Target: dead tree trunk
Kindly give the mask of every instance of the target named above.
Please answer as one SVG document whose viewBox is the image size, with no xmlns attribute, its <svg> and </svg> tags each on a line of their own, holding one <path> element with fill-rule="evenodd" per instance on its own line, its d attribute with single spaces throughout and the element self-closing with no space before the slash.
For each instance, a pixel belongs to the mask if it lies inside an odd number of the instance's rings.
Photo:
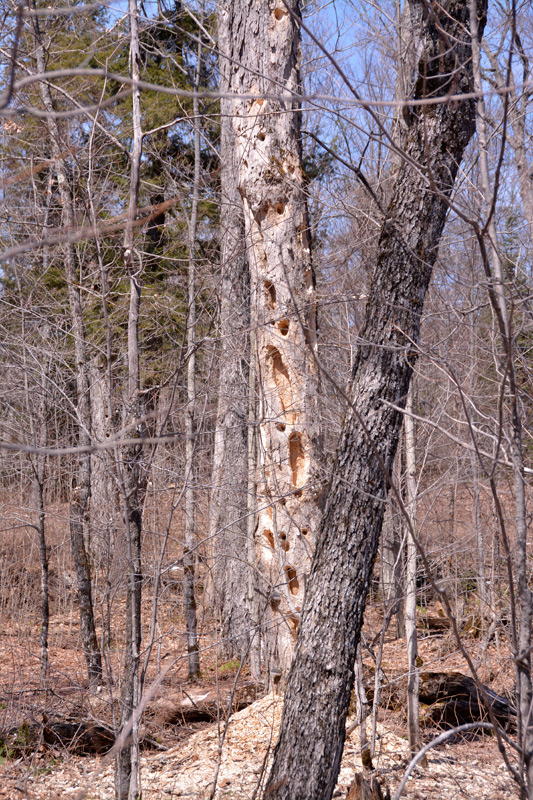
<svg viewBox="0 0 533 800">
<path fill-rule="evenodd" d="M 247 650 L 251 626 L 248 592 L 249 572 L 254 566 L 247 563 L 247 555 L 250 551 L 254 562 L 253 547 L 249 547 L 247 514 L 249 375 L 250 353 L 250 281 L 244 234 L 244 216 L 238 189 L 238 165 L 235 147 L 235 135 L 231 119 L 233 100 L 221 98 L 221 218 L 220 359 L 219 388 L 210 513 L 210 533 L 213 543 L 214 608 L 221 623 L 224 650 L 228 658 L 239 657 Z M 231 59 L 236 57 L 232 15 L 218 9 L 218 44 L 220 52 L 221 91 L 229 92 L 233 67 Z"/>
<path fill-rule="evenodd" d="M 452 0 L 444 10 L 417 0 L 410 5 L 417 18 L 424 17 L 423 48 L 414 89 L 414 99 L 443 98 L 438 102 L 412 108 L 402 143 L 405 159 L 399 170 L 378 243 L 377 260 L 354 367 L 351 403 L 344 423 L 310 575 L 294 661 L 287 687 L 280 736 L 266 790 L 269 800 L 329 800 L 334 791 L 344 744 L 346 718 L 354 674 L 354 665 L 373 564 L 378 545 L 388 487 L 386 472 L 392 468 L 403 416 L 390 405 L 405 406 L 419 334 L 421 316 L 459 164 L 475 128 L 475 108 L 473 100 L 445 100 L 445 95 L 472 91 L 470 21 L 467 1 Z M 482 0 L 477 5 L 482 27 L 487 4 Z"/>
<path fill-rule="evenodd" d="M 90 455 L 87 451 L 79 454 L 76 479 L 77 485 L 73 488 L 70 510 L 70 529 L 72 550 L 77 580 L 81 641 L 88 667 L 88 677 L 91 684 L 99 682 L 102 676 L 101 656 L 95 631 L 90 568 L 84 534 L 86 529 L 91 480 Z M 75 248 L 72 242 L 67 242 L 64 248 L 65 267 L 75 360 L 78 439 L 78 446 L 83 447 L 90 445 L 90 404 L 88 371 L 83 313 Z M 62 211 L 63 223 L 68 230 L 73 230 L 75 225 L 74 209 L 64 155 L 65 151 L 49 84 L 45 80 L 39 83 L 42 102 L 49 116 L 46 121 L 54 163 Z M 38 73 L 44 73 L 46 69 L 45 53 L 39 27 L 38 18 L 35 14 L 32 19 L 37 69 Z"/>
<path fill-rule="evenodd" d="M 268 675 L 276 674 L 285 680 L 292 658 L 318 521 L 316 455 L 318 446 L 317 375 L 311 352 L 316 346 L 315 291 L 309 239 L 309 226 L 301 163 L 300 108 L 291 95 L 299 90 L 299 29 L 288 10 L 298 11 L 298 0 L 232 0 L 220 7 L 219 24 L 231 30 L 230 91 L 258 95 L 256 100 L 234 100 L 231 111 L 236 156 L 239 169 L 238 186 L 244 209 L 247 251 L 251 277 L 251 320 L 257 357 L 257 387 L 259 395 L 259 428 L 257 494 L 257 540 L 259 569 L 264 579 L 263 592 L 268 605 L 263 621 L 264 658 Z"/>
</svg>

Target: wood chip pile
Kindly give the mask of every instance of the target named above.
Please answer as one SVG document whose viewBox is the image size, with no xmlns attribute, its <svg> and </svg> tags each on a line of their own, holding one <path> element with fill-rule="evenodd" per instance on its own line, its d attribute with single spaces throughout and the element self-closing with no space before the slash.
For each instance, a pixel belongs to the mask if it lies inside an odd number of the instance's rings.
<svg viewBox="0 0 533 800">
<path fill-rule="evenodd" d="M 502 762 L 493 739 L 485 738 L 477 741 L 448 745 L 430 752 L 428 769 L 416 771 L 403 796 L 409 800 L 449 800 L 463 798 L 495 800 L 509 800 L 518 796 Z M 231 717 L 221 752 L 215 797 L 236 800 L 251 800 L 260 779 L 267 774 L 280 723 L 282 699 L 269 695 Z M 163 753 L 142 755 L 142 784 L 143 800 L 167 800 L 187 797 L 196 800 L 208 800 L 211 794 L 220 751 L 219 742 L 225 723 L 224 719 L 208 728 L 190 736 L 185 742 Z M 35 800 L 57 800 L 61 799 L 114 800 L 113 765 L 100 758 L 71 757 L 65 763 L 51 767 L 46 775 L 7 763 L 0 767 L 0 798 L 31 798 Z M 394 791 L 409 760 L 407 741 L 379 723 L 375 764 L 384 782 Z M 360 771 L 359 738 L 357 728 L 347 739 L 335 798 L 345 798 L 355 772 Z"/>
</svg>

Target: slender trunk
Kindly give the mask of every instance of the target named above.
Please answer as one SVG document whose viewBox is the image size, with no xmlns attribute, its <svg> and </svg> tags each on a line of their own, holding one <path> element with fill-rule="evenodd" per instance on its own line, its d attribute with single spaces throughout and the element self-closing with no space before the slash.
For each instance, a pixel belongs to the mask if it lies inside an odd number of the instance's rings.
<svg viewBox="0 0 533 800">
<path fill-rule="evenodd" d="M 255 562 L 254 543 L 254 518 L 249 525 L 248 513 L 256 510 L 250 507 L 248 464 L 249 442 L 250 300 L 250 281 L 244 234 L 244 217 L 238 189 L 238 166 L 235 134 L 231 120 L 233 100 L 221 98 L 221 251 L 220 330 L 221 342 L 218 401 L 210 512 L 210 532 L 213 542 L 214 607 L 221 624 L 224 651 L 228 658 L 239 658 L 247 650 L 250 635 L 252 598 L 248 596 L 248 585 L 255 580 L 252 566 Z M 218 7 L 218 41 L 220 52 L 221 91 L 230 92 L 233 66 L 225 56 L 234 54 L 233 17 Z"/>
<path fill-rule="evenodd" d="M 142 576 L 141 547 L 143 491 L 146 482 L 142 465 L 143 445 L 126 447 L 120 471 L 123 496 L 128 567 L 126 606 L 125 653 L 121 692 L 121 735 L 126 737 L 126 742 L 116 756 L 115 791 L 117 800 L 137 800 L 139 793 L 139 763 L 138 720 L 134 712 L 138 703 L 141 636 L 141 606 Z M 124 411 L 125 427 L 129 436 L 142 436 L 143 431 L 140 395 L 139 336 L 142 260 L 134 245 L 134 222 L 137 214 L 140 180 L 140 168 L 142 152 L 142 134 L 140 90 L 134 86 L 132 92 L 133 145 L 131 163 L 128 216 L 124 237 L 124 258 L 130 281 L 130 298 L 128 322 L 128 378 L 126 403 Z M 129 0 L 130 44 L 130 74 L 135 81 L 140 79 L 139 19 L 136 0 Z"/>
<path fill-rule="evenodd" d="M 403 587 L 403 533 L 400 514 L 394 499 L 389 497 L 383 523 L 381 553 L 381 570 L 384 622 L 394 616 L 396 625 L 396 637 L 403 637 L 405 633 L 405 627 L 403 603 L 404 592 Z M 400 450 L 395 459 L 392 477 L 395 485 L 401 493 L 401 469 L 402 455 Z"/>
<path fill-rule="evenodd" d="M 46 540 L 44 489 L 46 478 L 46 456 L 42 451 L 46 448 L 48 439 L 48 413 L 49 401 L 47 400 L 49 365 L 42 365 L 41 383 L 34 388 L 33 397 L 30 389 L 29 380 L 30 372 L 27 355 L 26 318 L 26 309 L 17 270 L 15 273 L 20 296 L 21 320 L 21 340 L 23 351 L 24 396 L 25 408 L 29 424 L 32 446 L 41 450 L 31 457 L 32 476 L 32 504 L 36 511 L 40 570 L 41 632 L 40 638 L 41 660 L 41 685 L 46 685 L 49 667 L 49 656 L 48 643 L 50 610 L 49 603 L 49 564 Z M 48 266 L 48 254 L 45 248 L 43 255 L 43 273 Z M 43 326 L 44 339 L 48 338 L 47 326 Z M 45 225 L 48 220 L 48 207 L 45 216 Z M 35 409 L 35 395 L 37 399 L 37 409 Z M 50 174 L 49 185 L 52 179 Z"/>
<path fill-rule="evenodd" d="M 484 264 L 489 280 L 489 298 L 498 323 L 506 360 L 506 376 L 509 386 L 510 420 L 510 447 L 514 478 L 516 542 L 515 551 L 515 564 L 518 592 L 518 651 L 515 655 L 517 677 L 516 682 L 519 737 L 527 786 L 528 798 L 533 799 L 533 688 L 531 676 L 531 629 L 533 617 L 533 595 L 528 584 L 527 521 L 521 415 L 519 391 L 514 362 L 514 342 L 505 292 L 503 267 L 497 243 L 497 236 L 492 205 L 494 200 L 490 182 L 488 155 L 488 143 L 485 106 L 482 91 L 480 59 L 480 47 L 482 31 L 478 31 L 478 22 L 474 0 L 470 0 L 470 16 L 472 25 L 474 86 L 479 96 L 477 107 L 481 181 L 486 214 L 490 215 L 486 227 L 489 242 L 488 255 L 484 248 Z"/>
<path fill-rule="evenodd" d="M 90 453 L 80 453 L 77 466 L 76 485 L 72 492 L 70 512 L 70 529 L 72 550 L 77 580 L 81 640 L 88 668 L 89 684 L 100 683 L 102 676 L 102 662 L 95 629 L 90 568 L 85 539 L 85 533 L 91 482 Z M 73 244 L 69 242 L 64 246 L 65 266 L 74 349 L 77 401 L 78 446 L 83 447 L 90 445 L 90 431 L 91 419 L 85 336 L 76 252 Z M 49 115 L 46 121 L 55 168 L 64 224 L 67 230 L 73 230 L 75 226 L 74 210 L 61 136 L 49 84 L 45 80 L 39 83 L 42 102 Z M 34 14 L 32 21 L 38 74 L 46 71 L 45 54 L 39 27 L 38 17 Z M 34 0 L 31 7 L 36 8 Z"/>
<path fill-rule="evenodd" d="M 420 669 L 418 663 L 417 632 L 416 627 L 417 575 L 417 551 L 413 531 L 417 536 L 417 498 L 418 492 L 416 472 L 415 425 L 413 417 L 413 385 L 411 385 L 406 404 L 406 415 L 404 421 L 406 468 L 406 505 L 411 525 L 406 530 L 407 541 L 405 621 L 406 631 L 408 667 L 407 704 L 408 741 L 412 755 L 417 753 L 421 745 L 419 721 L 419 691 Z"/>
<path fill-rule="evenodd" d="M 521 41 L 515 30 L 515 39 L 514 43 L 523 66 L 522 85 L 522 92 L 518 96 L 514 78 L 513 71 L 509 71 L 507 81 L 502 72 L 498 60 L 488 45 L 487 41 L 483 41 L 483 48 L 490 62 L 494 78 L 499 89 L 503 92 L 502 96 L 507 98 L 506 111 L 511 128 L 507 133 L 507 139 L 512 148 L 518 179 L 518 185 L 523 211 L 527 224 L 530 241 L 533 242 L 533 174 L 529 164 L 527 154 L 528 150 L 526 128 L 528 114 L 529 92 L 528 84 L 531 76 L 528 58 L 522 47 Z M 512 27 L 517 23 L 513 20 Z"/>
<path fill-rule="evenodd" d="M 316 298 L 310 248 L 310 235 L 301 159 L 300 108 L 285 92 L 299 92 L 300 30 L 288 10 L 298 12 L 299 0 L 289 0 L 287 7 L 276 0 L 233 0 L 219 6 L 219 29 L 225 28 L 229 51 L 222 55 L 231 57 L 230 88 L 231 92 L 277 95 L 280 99 L 233 100 L 231 115 L 239 175 L 238 188 L 243 204 L 251 285 L 251 325 L 255 336 L 257 356 L 256 374 L 259 399 L 259 426 L 257 492 L 257 539 L 259 570 L 263 580 L 262 591 L 269 600 L 263 619 L 263 649 L 269 684 L 275 675 L 284 684 L 292 659 L 319 515 L 317 461 L 318 448 L 317 373 L 311 351 L 316 349 Z"/>
<path fill-rule="evenodd" d="M 48 550 L 46 539 L 44 495 L 44 488 L 46 476 L 46 456 L 41 452 L 35 454 L 32 460 L 33 475 L 32 488 L 32 502 L 37 514 L 37 527 L 40 568 L 41 631 L 40 639 L 41 659 L 41 681 L 44 685 L 48 676 L 49 660 L 48 642 L 50 610 L 49 605 L 49 569 Z M 41 450 L 45 448 L 47 443 L 47 403 L 46 399 L 47 385 L 47 374 L 43 375 L 42 383 L 38 390 L 39 394 L 38 409 L 35 417 L 31 403 L 26 369 L 25 371 L 25 384 L 26 406 L 28 412 L 33 445 Z M 25 342 L 24 319 L 22 341 Z"/>
<path fill-rule="evenodd" d="M 473 512 L 477 549 L 477 576 L 476 580 L 480 604 L 480 610 L 481 626 L 485 627 L 485 620 L 488 616 L 489 608 L 485 570 L 485 558 L 479 484 L 479 471 L 476 451 L 472 449 L 471 454 L 472 482 L 474 505 Z M 471 388 L 473 391 L 476 374 L 476 348 L 474 326 L 474 316 L 472 315 L 470 321 L 470 338 L 471 382 Z"/>
<path fill-rule="evenodd" d="M 34 495 L 37 509 L 38 519 L 37 523 L 39 546 L 40 574 L 41 614 L 41 634 L 40 638 L 41 658 L 41 683 L 45 682 L 48 675 L 49 658 L 48 647 L 49 619 L 50 615 L 49 604 L 49 568 L 48 551 L 46 540 L 44 497 L 44 470 L 37 466 L 34 484 Z"/>
<path fill-rule="evenodd" d="M 361 343 L 355 359 L 350 407 L 345 418 L 308 584 L 293 667 L 288 681 L 280 733 L 266 790 L 270 800 L 329 800 L 334 792 L 343 749 L 346 717 L 354 675 L 353 671 L 373 564 L 377 550 L 388 489 L 386 473 L 390 474 L 402 425 L 402 415 L 390 406 L 404 406 L 409 388 L 423 308 L 458 168 L 475 128 L 475 110 L 473 100 L 454 100 L 413 108 L 402 144 L 407 158 L 399 170 L 381 232 L 365 321 L 359 334 Z M 471 91 L 472 79 L 468 5 L 462 0 L 452 0 L 444 9 L 417 1 L 410 4 L 417 17 L 424 17 L 424 46 L 413 98 L 431 98 Z M 480 17 L 484 17 L 486 6 L 479 2 Z"/>
<path fill-rule="evenodd" d="M 195 154 L 192 204 L 189 228 L 188 277 L 188 309 L 187 342 L 188 357 L 187 372 L 187 407 L 185 420 L 186 448 L 185 473 L 187 484 L 185 496 L 186 514 L 185 544 L 183 561 L 184 569 L 184 602 L 186 621 L 188 664 L 188 675 L 191 680 L 199 677 L 200 669 L 198 646 L 195 589 L 196 547 L 194 473 L 195 429 L 195 381 L 196 365 L 195 342 L 196 312 L 196 281 L 195 277 L 196 259 L 196 243 L 200 174 L 200 125 L 198 96 L 193 98 L 194 136 L 194 150 Z M 197 63 L 195 79 L 195 91 L 199 90 L 202 51 L 200 42 L 197 51 Z"/>
<path fill-rule="evenodd" d="M 364 668 L 360 643 L 357 649 L 357 656 L 355 666 L 355 673 L 354 680 L 357 699 L 357 720 L 359 727 L 361 755 L 361 759 L 364 769 L 369 771 L 373 770 L 372 754 L 367 735 L 367 725 L 366 721 L 369 714 L 369 705 L 364 684 Z"/>
</svg>

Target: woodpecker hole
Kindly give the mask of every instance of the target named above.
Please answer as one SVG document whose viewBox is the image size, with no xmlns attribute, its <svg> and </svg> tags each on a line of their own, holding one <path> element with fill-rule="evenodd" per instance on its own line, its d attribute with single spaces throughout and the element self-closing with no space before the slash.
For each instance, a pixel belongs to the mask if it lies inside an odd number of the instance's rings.
<svg viewBox="0 0 533 800">
<path fill-rule="evenodd" d="M 287 336 L 289 329 L 289 324 L 290 326 L 289 320 L 285 319 L 283 319 L 278 323 L 278 327 L 279 331 L 282 336 Z"/>
<path fill-rule="evenodd" d="M 292 478 L 293 486 L 298 487 L 302 486 L 305 480 L 305 475 L 306 461 L 300 433 L 294 432 L 289 436 L 289 461 L 292 474 Z"/>
<path fill-rule="evenodd" d="M 288 565 L 285 569 L 289 588 L 292 595 L 297 595 L 299 590 L 299 582 L 296 576 L 296 572 L 294 568 Z"/>
<path fill-rule="evenodd" d="M 281 354 L 277 348 L 269 346 L 268 353 L 272 360 L 272 366 L 273 378 L 278 391 L 282 409 L 284 411 L 292 405 L 292 398 L 291 383 L 288 371 L 283 361 Z"/>
<path fill-rule="evenodd" d="M 266 293 L 267 297 L 267 301 L 271 309 L 274 309 L 276 304 L 276 289 L 273 283 L 269 281 L 264 281 L 264 286 Z"/>
<path fill-rule="evenodd" d="M 273 534 L 270 530 L 266 529 L 263 532 L 265 538 L 269 547 L 273 550 L 274 550 L 274 539 Z"/>
</svg>

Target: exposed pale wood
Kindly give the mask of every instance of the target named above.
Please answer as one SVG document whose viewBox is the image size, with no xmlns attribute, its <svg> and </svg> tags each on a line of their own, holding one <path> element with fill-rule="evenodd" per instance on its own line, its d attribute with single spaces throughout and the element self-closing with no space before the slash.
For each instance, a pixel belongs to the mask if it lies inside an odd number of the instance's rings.
<svg viewBox="0 0 533 800">
<path fill-rule="evenodd" d="M 317 372 L 310 350 L 316 348 L 316 296 L 310 248 L 309 225 L 301 160 L 300 109 L 294 101 L 282 98 L 286 92 L 299 92 L 299 29 L 287 9 L 298 12 L 299 0 L 289 0 L 286 6 L 281 0 L 231 0 L 219 4 L 219 27 L 232 32 L 224 40 L 231 49 L 221 55 L 231 57 L 229 85 L 234 93 L 268 94 L 271 99 L 234 100 L 231 111 L 238 174 L 238 189 L 244 209 L 247 253 L 251 277 L 251 322 L 255 339 L 259 416 L 259 436 L 257 484 L 257 552 L 265 602 L 263 633 L 264 659 L 267 671 L 283 683 L 291 663 L 302 608 L 304 591 L 319 518 L 317 467 L 318 435 Z"/>
</svg>

